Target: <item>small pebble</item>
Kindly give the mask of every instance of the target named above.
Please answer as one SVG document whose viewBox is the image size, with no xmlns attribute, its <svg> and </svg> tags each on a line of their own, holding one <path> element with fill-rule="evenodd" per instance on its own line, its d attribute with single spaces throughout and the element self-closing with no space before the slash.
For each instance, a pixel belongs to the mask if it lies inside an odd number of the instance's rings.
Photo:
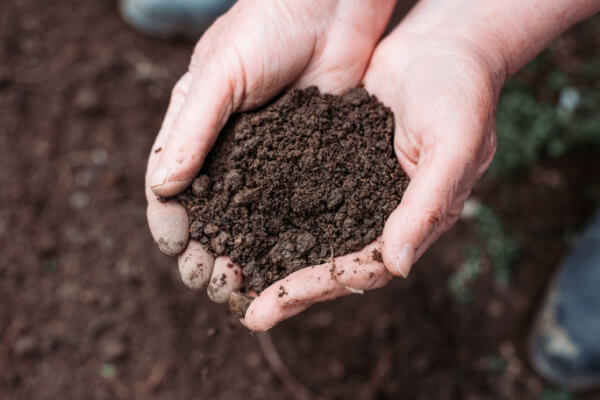
<svg viewBox="0 0 600 400">
<path fill-rule="evenodd" d="M 205 226 L 204 231 L 205 234 L 211 236 L 216 234 L 220 229 L 217 225 L 208 223 L 210 224 L 208 224 Z"/>
<path fill-rule="evenodd" d="M 192 190 L 195 196 L 200 197 L 208 193 L 208 190 L 210 186 L 210 181 L 207 175 L 201 175 L 195 179 L 192 183 Z"/>
<path fill-rule="evenodd" d="M 121 340 L 114 338 L 107 338 L 102 341 L 100 345 L 100 352 L 101 358 L 105 361 L 109 362 L 118 360 L 125 356 L 127 352 L 127 348 Z"/>
<path fill-rule="evenodd" d="M 28 336 L 19 337 L 14 344 L 13 350 L 14 354 L 18 357 L 27 358 L 35 356 L 38 352 L 39 348 L 38 347 L 38 343 L 35 337 L 30 335 L 26 335 Z"/>
</svg>

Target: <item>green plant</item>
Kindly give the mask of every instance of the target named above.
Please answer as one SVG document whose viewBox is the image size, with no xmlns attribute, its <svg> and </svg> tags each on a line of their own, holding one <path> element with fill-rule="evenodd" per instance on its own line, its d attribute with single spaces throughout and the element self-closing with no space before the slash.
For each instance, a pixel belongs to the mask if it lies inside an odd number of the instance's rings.
<svg viewBox="0 0 600 400">
<path fill-rule="evenodd" d="M 42 271 L 46 273 L 51 273 L 55 271 L 57 267 L 57 260 L 53 258 L 48 258 L 43 260 L 42 261 Z"/>
<path fill-rule="evenodd" d="M 488 370 L 494 373 L 501 374 L 506 368 L 508 362 L 500 355 L 499 354 L 488 357 L 487 363 L 488 362 L 487 368 L 488 366 Z"/>
<path fill-rule="evenodd" d="M 484 205 L 480 205 L 476 214 L 476 219 L 483 244 L 485 250 L 489 256 L 495 275 L 496 282 L 504 285 L 509 283 L 512 267 L 516 261 L 520 253 L 520 245 L 517 239 L 510 234 L 507 230 L 499 215 L 495 213 L 493 209 Z"/>
<path fill-rule="evenodd" d="M 538 399 L 541 400 L 571 400 L 575 397 L 569 392 L 565 390 L 559 389 L 545 389 L 540 395 Z"/>
<path fill-rule="evenodd" d="M 557 61 L 566 59 L 555 47 L 550 47 L 525 67 L 521 73 L 507 82 L 500 98 L 496 118 L 498 145 L 496 156 L 485 177 L 506 179 L 527 171 L 543 157 L 557 157 L 574 148 L 582 146 L 600 149 L 600 56 L 580 60 L 577 68 L 570 67 L 568 73 L 560 66 L 565 64 Z M 481 262 L 486 257 L 492 266 L 497 284 L 509 284 L 511 270 L 520 253 L 519 241 L 511 235 L 499 215 L 492 208 L 479 204 L 473 216 L 479 235 L 478 240 L 466 250 L 463 263 L 448 281 L 449 290 L 460 304 L 468 303 L 473 297 L 469 286 L 482 273 Z M 582 193 L 591 199 L 600 198 L 600 192 L 597 186 L 590 184 L 582 188 Z M 600 16 L 585 23 L 594 36 L 599 29 Z"/>
<path fill-rule="evenodd" d="M 478 204 L 473 215 L 473 219 L 476 225 L 478 233 L 478 238 L 471 246 L 466 249 L 464 261 L 457 271 L 450 276 L 448 283 L 449 288 L 457 302 L 464 304 L 472 301 L 472 294 L 469 286 L 481 273 L 481 262 L 484 256 L 488 258 L 494 271 L 495 280 L 498 284 L 505 285 L 509 283 L 512 267 L 517 260 L 520 252 L 520 245 L 518 240 L 509 234 L 500 217 L 489 207 L 482 204 Z"/>
<path fill-rule="evenodd" d="M 470 246 L 465 253 L 465 258 L 460 268 L 449 278 L 448 285 L 451 292 L 458 303 L 465 304 L 472 300 L 472 294 L 468 284 L 480 275 L 481 270 L 480 266 L 481 250 L 478 246 Z"/>
<path fill-rule="evenodd" d="M 102 374 L 100 375 L 106 379 L 113 379 L 117 376 L 117 371 L 116 367 L 112 364 L 102 364 L 100 373 Z"/>
<path fill-rule="evenodd" d="M 523 172 L 536 163 L 540 157 L 556 157 L 577 146 L 590 145 L 600 148 L 600 62 L 600 58 L 593 58 L 583 63 L 577 72 L 568 74 L 556 65 L 552 48 L 540 55 L 526 67 L 521 75 L 511 79 L 506 84 L 501 96 L 496 117 L 498 140 L 498 148 L 496 156 L 488 172 L 488 176 L 507 177 Z M 529 76 L 542 77 L 533 84 L 523 82 L 522 75 Z"/>
</svg>

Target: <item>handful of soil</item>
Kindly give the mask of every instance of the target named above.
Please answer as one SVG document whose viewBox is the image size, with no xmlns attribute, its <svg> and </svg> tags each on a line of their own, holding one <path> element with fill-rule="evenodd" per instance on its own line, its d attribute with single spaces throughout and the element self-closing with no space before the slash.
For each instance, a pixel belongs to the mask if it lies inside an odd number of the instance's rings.
<svg viewBox="0 0 600 400">
<path fill-rule="evenodd" d="M 342 96 L 320 94 L 316 86 L 303 90 L 290 90 L 276 101 L 262 109 L 233 116 L 223 130 L 199 174 L 190 187 L 177 197 L 190 216 L 190 238 L 200 241 L 212 255 L 227 255 L 242 268 L 246 290 L 262 291 L 272 283 L 301 268 L 325 262 L 331 258 L 359 250 L 381 234 L 386 219 L 399 203 L 409 181 L 395 157 L 392 144 L 394 127 L 393 113 L 362 88 L 352 89 Z"/>
</svg>

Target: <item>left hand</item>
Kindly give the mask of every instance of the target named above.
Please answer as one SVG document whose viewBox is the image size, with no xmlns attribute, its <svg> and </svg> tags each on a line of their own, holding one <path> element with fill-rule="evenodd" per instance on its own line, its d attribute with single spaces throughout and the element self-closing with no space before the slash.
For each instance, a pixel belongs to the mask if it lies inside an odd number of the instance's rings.
<svg viewBox="0 0 600 400">
<path fill-rule="evenodd" d="M 401 25 L 378 45 L 365 74 L 363 82 L 367 90 L 392 109 L 395 115 L 395 131 L 394 146 L 399 162 L 410 177 L 411 181 L 401 203 L 387 220 L 382 236 L 362 251 L 336 258 L 331 262 L 300 270 L 270 286 L 253 301 L 247 311 L 243 323 L 250 329 L 259 331 L 269 329 L 278 322 L 302 311 L 314 303 L 383 286 L 394 276 L 407 276 L 413 264 L 438 237 L 455 223 L 473 186 L 489 165 L 495 152 L 496 142 L 494 117 L 499 93 L 505 77 L 476 42 L 454 37 L 447 32 L 420 34 Z M 373 249 L 380 251 L 383 256 L 383 264 L 373 257 Z"/>
<path fill-rule="evenodd" d="M 189 240 L 189 220 L 185 210 L 174 198 L 162 203 L 156 196 L 171 197 L 188 187 L 202 166 L 204 159 L 224 124 L 232 113 L 259 107 L 285 88 L 316 85 L 324 92 L 339 94 L 360 83 L 375 47 L 393 10 L 394 0 L 305 0 L 277 2 L 269 0 L 240 0 L 210 27 L 197 44 L 187 73 L 175 85 L 164 121 L 149 157 L 146 179 L 147 217 L 151 233 L 160 250 L 169 255 L 178 256 L 178 266 L 184 283 L 195 290 L 207 286 L 208 297 L 218 303 L 227 302 L 231 291 L 239 288 L 242 284 L 240 268 L 227 268 L 230 264 L 225 256 L 214 259 L 197 241 Z"/>
</svg>

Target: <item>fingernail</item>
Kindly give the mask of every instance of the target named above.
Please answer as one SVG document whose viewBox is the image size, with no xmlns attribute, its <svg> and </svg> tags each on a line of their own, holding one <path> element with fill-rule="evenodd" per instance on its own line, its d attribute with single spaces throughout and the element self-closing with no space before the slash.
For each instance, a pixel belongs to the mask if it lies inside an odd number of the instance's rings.
<svg viewBox="0 0 600 400">
<path fill-rule="evenodd" d="M 396 260 L 394 267 L 397 273 L 403 277 L 407 278 L 413 263 L 414 258 L 416 250 L 415 247 L 410 244 L 406 244 Z"/>
<path fill-rule="evenodd" d="M 230 292 L 229 301 L 229 309 L 231 314 L 238 317 L 243 319 L 245 315 L 248 308 L 253 300 L 254 299 L 250 297 L 237 291 Z"/>
<path fill-rule="evenodd" d="M 155 187 L 158 186 L 163 185 L 166 181 L 168 174 L 167 168 L 163 166 L 160 166 L 155 172 L 152 177 L 151 183 L 151 187 Z"/>
</svg>

